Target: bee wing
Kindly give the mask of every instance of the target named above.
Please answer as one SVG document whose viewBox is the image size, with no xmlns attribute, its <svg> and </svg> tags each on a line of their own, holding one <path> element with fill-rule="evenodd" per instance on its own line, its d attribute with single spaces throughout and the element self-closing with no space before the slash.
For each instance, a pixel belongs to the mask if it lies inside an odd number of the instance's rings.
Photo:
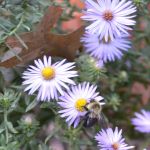
<svg viewBox="0 0 150 150">
<path fill-rule="evenodd" d="M 99 120 L 98 120 L 100 125 L 101 125 L 102 128 L 107 129 L 109 127 L 109 123 L 108 120 L 105 115 L 101 112 L 101 116 Z"/>
</svg>

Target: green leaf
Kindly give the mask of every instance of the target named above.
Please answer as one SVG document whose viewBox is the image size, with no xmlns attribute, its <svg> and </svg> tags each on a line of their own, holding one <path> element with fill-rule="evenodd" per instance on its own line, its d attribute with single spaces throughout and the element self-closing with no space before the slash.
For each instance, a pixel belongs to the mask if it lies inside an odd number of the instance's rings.
<svg viewBox="0 0 150 150">
<path fill-rule="evenodd" d="M 6 147 L 2 146 L 0 146 L 0 150 L 6 150 Z"/>
<path fill-rule="evenodd" d="M 5 136 L 2 134 L 0 134 L 0 145 L 3 146 L 5 145 L 5 143 L 6 139 L 5 141 Z"/>
<path fill-rule="evenodd" d="M 17 94 L 19 93 L 16 93 L 16 99 L 12 102 L 11 107 L 9 111 L 10 112 L 12 112 L 17 106 L 19 99 L 20 101 L 21 93 Z"/>
<path fill-rule="evenodd" d="M 0 135 L 4 130 L 6 129 L 0 129 Z"/>
<path fill-rule="evenodd" d="M 9 143 L 7 147 L 7 150 L 12 150 L 13 147 L 13 150 L 19 150 L 19 143 L 16 141 L 12 141 L 14 142 Z"/>
<path fill-rule="evenodd" d="M 14 128 L 12 123 L 11 122 L 7 122 L 7 126 L 10 132 L 13 133 L 18 133 L 18 131 Z"/>
<path fill-rule="evenodd" d="M 46 146 L 48 145 L 46 145 L 42 143 L 43 144 L 41 144 L 38 146 L 38 150 L 52 150 L 48 147 Z"/>
<path fill-rule="evenodd" d="M 36 97 L 29 105 L 26 109 L 26 113 L 27 112 L 34 108 L 38 103 L 38 100 L 37 102 Z"/>
<path fill-rule="evenodd" d="M 39 4 L 40 4 L 45 7 L 50 5 L 52 3 L 50 1 L 46 0 L 41 0 L 43 1 L 39 0 L 38 0 Z"/>
</svg>

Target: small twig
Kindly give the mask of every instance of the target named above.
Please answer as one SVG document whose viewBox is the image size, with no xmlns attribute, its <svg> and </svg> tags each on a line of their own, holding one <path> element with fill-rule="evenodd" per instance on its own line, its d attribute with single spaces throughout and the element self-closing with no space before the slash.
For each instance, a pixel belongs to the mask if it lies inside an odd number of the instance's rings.
<svg viewBox="0 0 150 150">
<path fill-rule="evenodd" d="M 28 47 L 25 43 L 19 36 L 19 34 L 18 36 L 15 32 L 14 34 L 19 41 L 23 46 L 25 49 L 28 49 Z"/>
<path fill-rule="evenodd" d="M 16 33 L 19 28 L 20 28 L 23 23 L 24 19 L 24 13 L 23 13 L 19 22 L 17 26 L 9 33 L 7 33 L 9 34 L 2 39 L 3 40 L 4 40 L 9 36 L 10 36 L 14 34 L 19 41 L 24 47 L 26 49 L 28 49 L 28 47 L 24 42 Z M 0 27 L 4 29 L 5 31 L 9 32 L 9 30 L 7 28 L 0 24 Z"/>
<path fill-rule="evenodd" d="M 18 24 L 8 35 L 10 36 L 16 33 L 16 32 L 21 26 L 23 22 L 24 18 L 24 13 L 23 13 L 20 20 Z"/>
<path fill-rule="evenodd" d="M 17 53 L 14 51 L 13 52 L 12 49 L 6 42 L 6 46 L 10 49 L 9 50 L 12 50 L 10 52 L 11 52 L 13 56 L 15 56 L 21 61 L 22 61 L 21 57 L 19 57 Z"/>
</svg>

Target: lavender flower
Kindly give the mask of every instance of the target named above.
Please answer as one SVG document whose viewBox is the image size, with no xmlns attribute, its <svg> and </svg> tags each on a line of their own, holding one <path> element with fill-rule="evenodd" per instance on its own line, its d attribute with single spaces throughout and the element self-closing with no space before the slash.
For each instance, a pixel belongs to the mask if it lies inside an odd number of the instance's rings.
<svg viewBox="0 0 150 150">
<path fill-rule="evenodd" d="M 74 129 L 79 124 L 80 120 L 87 112 L 85 109 L 86 104 L 87 104 L 93 99 L 100 102 L 103 98 L 104 97 L 99 96 L 99 94 L 100 93 L 96 92 L 97 86 L 91 85 L 89 83 L 85 82 L 73 87 L 72 85 L 71 89 L 66 92 L 65 95 L 60 97 L 61 102 L 58 102 L 58 103 L 62 108 L 64 110 L 60 110 L 59 113 L 60 113 L 62 118 L 66 117 L 67 118 L 66 121 L 67 122 L 69 126 L 73 124 L 74 125 Z M 104 105 L 104 103 L 102 102 L 99 104 Z"/>
<path fill-rule="evenodd" d="M 135 116 L 135 118 L 132 118 L 131 123 L 132 121 L 132 123 L 135 127 L 136 130 L 143 133 L 150 133 L 150 111 L 141 110 L 141 113 L 137 113 L 136 111 Z"/>
<path fill-rule="evenodd" d="M 134 148 L 134 146 L 127 146 L 129 145 L 124 142 L 125 140 L 122 136 L 122 130 L 118 131 L 118 127 L 116 127 L 114 133 L 113 130 L 110 128 L 109 128 L 105 130 L 102 129 L 95 137 L 95 138 L 98 143 L 99 148 L 100 146 L 100 150 L 126 150 Z"/>
<path fill-rule="evenodd" d="M 43 58 L 43 62 L 39 59 L 34 61 L 34 62 L 36 66 L 30 65 L 28 69 L 23 73 L 23 77 L 22 77 L 25 81 L 24 80 L 23 85 L 27 85 L 27 88 L 26 86 L 25 91 L 29 91 L 29 95 L 33 94 L 36 91 L 38 91 L 38 94 L 37 99 L 44 101 L 52 99 L 58 99 L 58 91 L 62 96 L 63 94 L 63 88 L 68 89 L 69 89 L 68 84 L 66 83 L 75 85 L 75 82 L 69 78 L 71 78 L 77 76 L 77 72 L 75 71 L 71 71 L 71 69 L 75 67 L 74 64 L 75 63 L 65 63 L 65 59 L 59 62 L 57 62 L 53 64 L 51 64 L 51 57 L 48 57 L 48 59 L 45 55 Z"/>
<path fill-rule="evenodd" d="M 91 55 L 92 56 L 104 62 L 110 61 L 114 61 L 116 58 L 119 59 L 122 57 L 124 51 L 127 51 L 130 47 L 130 42 L 127 38 L 129 37 L 127 35 L 123 34 L 119 37 L 116 37 L 113 41 L 109 39 L 110 40 L 106 42 L 105 40 L 100 40 L 98 35 L 94 34 L 91 34 L 89 33 L 87 31 L 81 39 L 81 42 L 83 42 L 85 49 L 85 51 Z"/>
<path fill-rule="evenodd" d="M 122 32 L 127 34 L 128 33 L 127 30 L 132 30 L 131 26 L 135 25 L 136 22 L 131 18 L 134 18 L 135 16 L 136 15 L 132 14 L 136 12 L 136 8 L 132 3 L 132 1 L 128 0 L 129 1 L 123 0 L 97 0 L 97 2 L 95 2 L 92 0 L 87 0 L 85 1 L 86 7 L 86 11 L 84 12 L 84 16 L 80 17 L 84 20 L 90 21 L 93 23 L 87 27 L 86 26 L 86 30 L 89 30 L 91 34 L 96 34 L 100 36 L 100 39 L 105 39 L 106 42 L 109 41 L 109 38 L 113 40 L 115 36 L 116 37 L 121 36 L 121 34 Z"/>
</svg>

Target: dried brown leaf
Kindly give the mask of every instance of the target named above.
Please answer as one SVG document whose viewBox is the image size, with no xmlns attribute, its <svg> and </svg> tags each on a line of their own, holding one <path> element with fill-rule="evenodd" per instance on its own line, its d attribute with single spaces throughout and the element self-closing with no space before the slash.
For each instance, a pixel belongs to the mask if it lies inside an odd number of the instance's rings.
<svg viewBox="0 0 150 150">
<path fill-rule="evenodd" d="M 137 95 L 141 95 L 142 97 L 141 96 L 142 103 L 143 105 L 147 105 L 150 99 L 150 86 L 147 87 L 147 88 L 141 83 L 137 82 L 136 81 L 133 85 L 131 90 L 132 94 Z"/>
<path fill-rule="evenodd" d="M 18 36 L 22 39 L 27 47 L 27 48 L 22 45 L 22 44 L 16 37 L 12 36 L 7 39 L 6 42 L 7 45 L 12 48 L 17 47 L 22 49 L 21 53 L 19 54 L 19 58 L 21 58 L 21 60 L 19 59 L 15 56 L 7 60 L 0 63 L 0 66 L 8 68 L 13 67 L 21 63 L 26 63 L 36 58 L 46 54 L 53 56 L 57 56 L 66 58 L 71 61 L 75 59 L 76 50 L 81 46 L 80 39 L 80 38 L 84 32 L 84 27 L 82 27 L 72 33 L 65 35 L 57 35 L 50 33 L 50 31 L 54 25 L 55 25 L 59 18 L 63 10 L 59 7 L 55 7 L 51 6 L 53 7 L 49 7 L 46 13 L 39 24 L 36 30 L 32 32 L 24 33 Z"/>
</svg>

